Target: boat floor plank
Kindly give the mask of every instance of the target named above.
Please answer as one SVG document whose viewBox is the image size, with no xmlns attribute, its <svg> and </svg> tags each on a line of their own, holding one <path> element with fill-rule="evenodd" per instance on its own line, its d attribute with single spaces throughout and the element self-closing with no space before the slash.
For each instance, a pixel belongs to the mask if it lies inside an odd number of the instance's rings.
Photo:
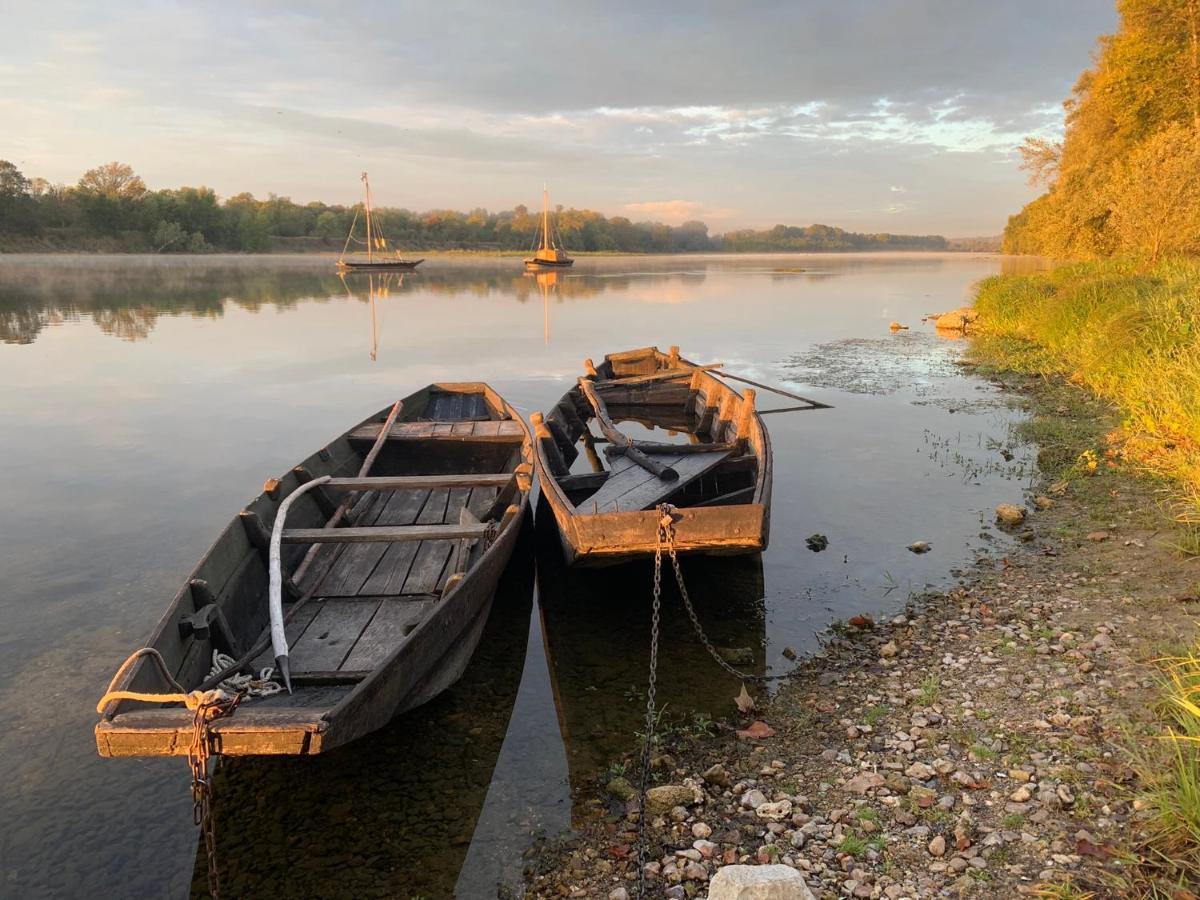
<svg viewBox="0 0 1200 900">
<path fill-rule="evenodd" d="M 328 596 L 351 596 L 361 593 L 366 582 L 381 563 L 391 545 L 384 542 L 352 543 L 335 564 L 320 586 L 319 593 Z M 374 520 L 363 524 L 374 527 L 414 524 L 431 492 L 426 490 L 406 490 L 390 492 Z"/>
<path fill-rule="evenodd" d="M 730 455 L 728 451 L 716 451 L 709 453 L 697 453 L 673 455 L 661 454 L 656 460 L 676 470 L 679 476 L 677 480 L 665 481 L 625 457 L 614 457 L 611 461 L 611 475 L 601 488 L 585 500 L 579 508 L 584 513 L 594 510 L 600 513 L 634 511 L 649 509 L 687 484 L 720 465 Z"/>
<path fill-rule="evenodd" d="M 437 600 L 385 600 L 360 637 L 342 664 L 340 671 L 362 672 L 372 670 L 386 659 L 436 604 Z"/>
<path fill-rule="evenodd" d="M 285 636 L 290 650 L 302 636 L 309 625 L 320 610 L 321 603 L 314 601 L 309 601 L 299 610 L 293 618 L 285 623 Z M 273 648 L 269 645 L 251 664 L 256 673 L 267 667 L 274 667 Z M 259 639 L 270 636 L 270 625 L 267 625 Z"/>
<path fill-rule="evenodd" d="M 455 433 L 455 425 L 460 423 L 450 421 L 432 422 L 399 422 L 394 424 L 388 435 L 388 441 L 404 441 L 408 440 L 425 441 L 447 440 L 477 442 L 521 443 L 524 439 L 524 429 L 522 423 L 512 420 L 470 422 L 469 433 Z M 367 425 L 348 433 L 348 440 L 373 443 L 379 432 L 379 425 Z"/>
<path fill-rule="evenodd" d="M 441 574 L 454 546 L 452 541 L 422 541 L 415 553 L 411 568 L 405 581 L 402 593 L 407 594 L 432 593 L 437 589 Z M 459 513 L 471 492 L 461 489 L 440 491 L 443 497 L 439 506 L 432 498 L 423 511 L 419 524 L 458 524 Z M 455 504 L 450 504 L 453 497 Z"/>
<path fill-rule="evenodd" d="M 292 670 L 297 672 L 337 670 L 378 610 L 380 604 L 353 600 L 328 600 L 321 603 L 321 608 L 295 645 L 290 647 L 290 663 Z"/>
</svg>

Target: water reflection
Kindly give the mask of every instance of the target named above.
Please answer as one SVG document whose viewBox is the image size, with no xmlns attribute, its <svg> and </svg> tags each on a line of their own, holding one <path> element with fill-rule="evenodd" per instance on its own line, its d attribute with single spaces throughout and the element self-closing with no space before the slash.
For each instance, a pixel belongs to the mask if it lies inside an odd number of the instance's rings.
<svg viewBox="0 0 1200 900">
<path fill-rule="evenodd" d="M 636 748 L 635 733 L 644 731 L 645 696 L 649 659 L 652 564 L 642 562 L 597 569 L 566 569 L 550 510 L 539 508 L 537 573 L 542 627 L 560 733 L 565 747 L 573 791 L 581 801 L 595 795 L 586 789 L 614 761 Z M 764 575 L 761 555 L 726 558 L 688 557 L 683 560 L 685 582 L 698 617 L 709 639 L 738 670 L 760 676 L 766 669 Z M 656 701 L 666 724 L 692 726 L 731 715 L 742 681 L 725 672 L 709 657 L 690 624 L 669 568 L 664 574 Z"/>
<path fill-rule="evenodd" d="M 404 716 L 382 731 L 327 754 L 302 758 L 230 758 L 221 762 L 214 786 L 222 895 L 237 898 L 328 897 L 451 897 L 479 821 L 509 726 L 525 662 L 533 593 L 533 571 L 528 529 L 502 582 L 478 649 L 460 682 L 432 702 Z M 475 877 L 493 886 L 510 859 L 519 856 L 526 839 L 519 833 L 507 842 L 492 840 L 496 858 L 475 861 Z M 200 841 L 191 896 L 207 897 L 205 851 Z"/>
</svg>

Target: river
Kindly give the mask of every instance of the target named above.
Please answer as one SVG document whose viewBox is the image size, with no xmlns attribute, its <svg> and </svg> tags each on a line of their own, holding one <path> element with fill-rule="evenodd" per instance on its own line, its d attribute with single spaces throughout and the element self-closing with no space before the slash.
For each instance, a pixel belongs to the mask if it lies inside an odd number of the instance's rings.
<svg viewBox="0 0 1200 900">
<path fill-rule="evenodd" d="M 1011 431 L 1019 416 L 999 390 L 956 366 L 962 342 L 937 335 L 921 316 L 967 303 L 973 283 L 1002 269 L 998 256 L 900 255 L 613 257 L 580 260 L 570 272 L 533 278 L 508 258 L 431 258 L 413 275 L 337 277 L 329 260 L 306 257 L 171 257 L 0 256 L 0 452 L 7 481 L 0 513 L 0 761 L 0 875 L 5 896 L 180 897 L 199 887 L 198 845 L 183 760 L 101 760 L 93 742 L 94 705 L 117 664 L 144 640 L 183 578 L 226 521 L 275 476 L 368 414 L 434 380 L 486 380 L 525 414 L 552 406 L 589 358 L 630 347 L 679 345 L 686 357 L 811 396 L 833 408 L 767 417 L 776 458 L 771 546 L 760 560 L 688 564 L 705 626 L 721 647 L 748 649 L 759 671 L 786 672 L 790 654 L 819 652 L 818 633 L 855 614 L 895 615 L 910 593 L 945 584 L 979 554 L 1002 552 L 1005 539 L 990 527 L 992 507 L 1019 497 L 1033 466 Z M 581 801 L 572 794 L 633 744 L 645 679 L 649 569 L 636 566 L 572 576 L 547 555 L 545 531 L 529 534 L 507 576 L 479 653 L 459 686 L 382 732 L 333 755 L 310 760 L 241 760 L 222 768 L 216 789 L 227 896 L 496 896 L 497 884 L 519 885 L 523 852 L 537 835 L 567 831 Z M 668 715 L 695 726 L 732 712 L 737 683 L 713 667 L 675 604 L 667 606 L 662 669 Z M 760 409 L 790 404 L 760 390 Z M 817 533 L 829 541 L 821 553 L 805 545 Z M 929 542 L 929 553 L 909 552 L 913 541 Z"/>
</svg>

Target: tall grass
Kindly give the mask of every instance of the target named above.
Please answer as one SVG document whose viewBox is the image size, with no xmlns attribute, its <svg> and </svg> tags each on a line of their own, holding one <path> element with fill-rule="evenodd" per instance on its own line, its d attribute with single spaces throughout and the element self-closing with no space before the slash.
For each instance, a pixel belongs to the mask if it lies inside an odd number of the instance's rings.
<svg viewBox="0 0 1200 900">
<path fill-rule="evenodd" d="M 1170 260 L 1147 266 L 1133 261 L 1109 260 L 1061 266 L 1048 272 L 991 277 L 980 284 L 976 300 L 982 328 L 973 350 L 979 361 L 1028 373 L 1064 376 L 1118 405 L 1125 418 L 1119 440 L 1126 456 L 1137 464 L 1177 481 L 1183 497 L 1182 518 L 1200 521 L 1200 261 Z"/>
</svg>

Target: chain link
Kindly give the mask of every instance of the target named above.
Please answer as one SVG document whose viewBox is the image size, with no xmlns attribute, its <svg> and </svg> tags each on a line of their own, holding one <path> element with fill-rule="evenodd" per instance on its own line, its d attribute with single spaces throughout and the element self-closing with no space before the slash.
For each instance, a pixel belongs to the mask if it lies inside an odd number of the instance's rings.
<svg viewBox="0 0 1200 900">
<path fill-rule="evenodd" d="M 639 898 L 646 898 L 646 882 L 647 851 L 645 834 L 646 800 L 656 720 L 656 697 L 658 654 L 660 627 L 662 550 L 669 540 L 671 521 L 668 505 L 663 505 L 664 514 L 660 518 L 657 528 L 653 583 L 651 626 L 650 661 L 640 778 L 637 837 L 638 859 Z"/>
<path fill-rule="evenodd" d="M 199 704 L 194 711 L 192 739 L 187 756 L 192 778 L 193 822 L 202 829 L 207 860 L 207 880 L 210 896 L 216 900 L 220 893 L 215 820 L 212 808 L 212 787 L 209 767 L 212 745 L 209 727 L 215 720 L 232 714 L 244 696 L 240 692 L 228 698 Z"/>
</svg>

